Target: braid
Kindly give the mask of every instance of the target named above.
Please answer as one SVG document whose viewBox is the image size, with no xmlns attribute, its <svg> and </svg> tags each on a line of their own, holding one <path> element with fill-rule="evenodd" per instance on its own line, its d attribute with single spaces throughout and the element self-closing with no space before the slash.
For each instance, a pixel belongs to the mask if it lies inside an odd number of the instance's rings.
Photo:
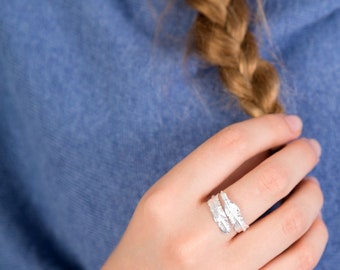
<svg viewBox="0 0 340 270">
<path fill-rule="evenodd" d="M 266 61 L 260 58 L 256 41 L 254 35 L 248 30 L 250 18 L 249 9 L 245 0 L 186 0 L 198 13 L 197 17 L 192 28 L 192 33 L 195 51 L 207 62 L 218 67 L 221 79 L 225 87 L 234 95 L 238 98 L 241 107 L 250 115 L 254 117 L 270 113 L 281 113 L 283 109 L 278 99 L 280 84 L 279 77 L 274 67 Z"/>
</svg>

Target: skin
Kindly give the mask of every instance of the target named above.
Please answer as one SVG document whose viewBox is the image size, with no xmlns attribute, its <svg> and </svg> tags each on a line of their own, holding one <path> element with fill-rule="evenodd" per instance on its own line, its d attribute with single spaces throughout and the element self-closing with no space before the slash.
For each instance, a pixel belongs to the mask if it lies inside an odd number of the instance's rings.
<svg viewBox="0 0 340 270">
<path fill-rule="evenodd" d="M 140 201 L 126 231 L 119 244 L 103 266 L 102 270 L 117 269 L 268 269 L 313 269 L 319 261 L 328 240 L 328 232 L 320 214 L 323 202 L 322 192 L 316 179 L 306 176 L 319 161 L 321 150 L 320 146 L 315 140 L 303 138 L 298 139 L 301 133 L 302 123 L 298 116 L 268 115 L 232 125 L 224 129 L 209 139 L 180 162 L 150 188 Z M 221 233 L 213 219 L 206 201 L 223 188 L 230 200 L 238 205 L 245 220 L 250 226 L 247 231 L 237 234 L 233 232 L 227 235 Z M 284 202 L 275 210 L 264 217 L 258 218 L 282 198 Z M 286 145 L 271 156 L 267 155 L 268 150 Z"/>
</svg>

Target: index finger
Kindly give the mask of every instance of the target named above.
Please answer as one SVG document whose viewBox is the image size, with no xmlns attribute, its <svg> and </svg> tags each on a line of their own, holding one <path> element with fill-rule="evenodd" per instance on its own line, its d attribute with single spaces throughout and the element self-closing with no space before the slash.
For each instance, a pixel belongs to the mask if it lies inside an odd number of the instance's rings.
<svg viewBox="0 0 340 270">
<path fill-rule="evenodd" d="M 162 178 L 163 183 L 167 182 L 166 186 L 177 194 L 183 194 L 183 189 L 187 198 L 200 198 L 207 195 L 215 188 L 219 185 L 234 171 L 246 161 L 257 154 L 272 148 L 277 147 L 297 138 L 301 134 L 302 122 L 299 117 L 292 115 L 287 115 L 277 114 L 275 115 L 268 115 L 234 124 L 222 130 L 206 141 L 179 163 Z"/>
</svg>

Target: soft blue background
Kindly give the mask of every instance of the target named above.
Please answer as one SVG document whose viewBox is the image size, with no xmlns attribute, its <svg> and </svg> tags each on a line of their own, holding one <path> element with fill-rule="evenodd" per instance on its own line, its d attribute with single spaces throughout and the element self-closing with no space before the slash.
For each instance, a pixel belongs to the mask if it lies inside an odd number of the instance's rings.
<svg viewBox="0 0 340 270">
<path fill-rule="evenodd" d="M 201 65 L 191 58 L 184 62 L 186 35 L 195 14 L 182 3 L 176 4 L 161 23 L 159 34 L 155 36 L 156 17 L 163 7 L 162 1 L 155 1 L 153 6 L 148 5 L 146 0 L 84 0 L 80 1 L 52 0 L 0 0 L 0 269 L 99 269 L 121 236 L 140 197 L 155 181 L 193 149 L 224 126 L 246 118 L 229 95 L 223 93 L 215 69 Z M 340 258 L 340 186 L 338 165 L 339 161 L 340 49 L 340 0 L 270 0 L 266 6 L 268 22 L 272 30 L 272 44 L 263 42 L 262 53 L 269 59 L 273 50 L 285 67 L 280 70 L 284 79 L 283 96 L 289 112 L 299 114 L 305 122 L 304 136 L 317 138 L 323 146 L 323 158 L 313 174 L 319 178 L 326 198 L 323 214 L 330 231 L 330 241 L 318 269 L 337 269 Z"/>
</svg>

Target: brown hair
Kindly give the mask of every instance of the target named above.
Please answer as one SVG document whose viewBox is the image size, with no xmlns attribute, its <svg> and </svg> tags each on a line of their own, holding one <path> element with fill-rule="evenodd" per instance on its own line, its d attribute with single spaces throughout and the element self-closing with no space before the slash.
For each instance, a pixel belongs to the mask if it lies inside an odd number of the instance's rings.
<svg viewBox="0 0 340 270">
<path fill-rule="evenodd" d="M 186 0 L 191 7 L 199 12 L 193 24 L 191 32 L 192 48 L 201 58 L 210 64 L 218 67 L 220 76 L 223 83 L 227 90 L 237 97 L 240 105 L 249 115 L 256 117 L 265 114 L 283 112 L 283 108 L 278 99 L 280 84 L 280 80 L 278 74 L 273 65 L 262 59 L 259 55 L 257 43 L 254 36 L 249 30 L 250 18 L 250 12 L 246 0 Z"/>
</svg>

